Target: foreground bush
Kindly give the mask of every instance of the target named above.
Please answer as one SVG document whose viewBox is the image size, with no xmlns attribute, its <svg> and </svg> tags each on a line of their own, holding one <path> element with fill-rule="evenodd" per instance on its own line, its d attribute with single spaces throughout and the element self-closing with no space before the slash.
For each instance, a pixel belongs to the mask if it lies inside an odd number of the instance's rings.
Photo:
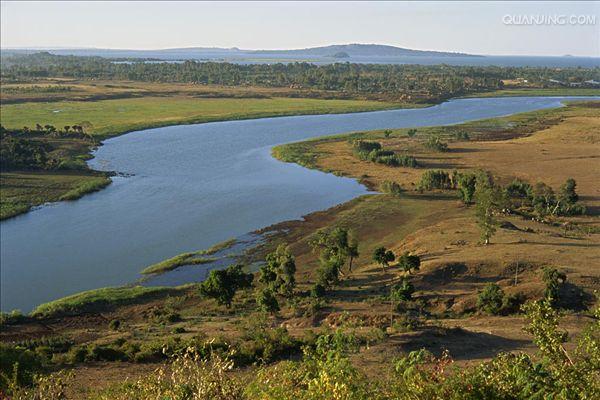
<svg viewBox="0 0 600 400">
<path fill-rule="evenodd" d="M 501 353 L 491 360 L 471 367 L 456 368 L 447 352 L 438 357 L 425 350 L 411 352 L 394 363 L 391 377 L 377 381 L 364 375 L 351 364 L 349 354 L 358 349 L 358 341 L 352 336 L 339 332 L 319 336 L 314 345 L 305 346 L 303 359 L 263 366 L 249 375 L 232 374 L 234 353 L 216 352 L 202 355 L 190 347 L 175 359 L 171 365 L 159 368 L 152 374 L 133 382 L 127 382 L 93 395 L 91 399 L 172 400 L 216 399 L 221 400 L 254 399 L 269 400 L 345 400 L 488 399 L 600 399 L 600 308 L 596 310 L 592 323 L 582 335 L 575 352 L 568 352 L 563 345 L 567 335 L 558 328 L 558 314 L 546 300 L 529 303 L 523 308 L 530 323 L 527 330 L 533 337 L 539 352 L 535 357 L 524 353 Z M 9 394 L 14 398 L 51 399 L 65 398 L 61 388 L 61 377 L 52 376 L 36 381 L 37 386 L 28 390 L 19 389 Z M 49 387 L 57 391 L 50 397 Z"/>
</svg>

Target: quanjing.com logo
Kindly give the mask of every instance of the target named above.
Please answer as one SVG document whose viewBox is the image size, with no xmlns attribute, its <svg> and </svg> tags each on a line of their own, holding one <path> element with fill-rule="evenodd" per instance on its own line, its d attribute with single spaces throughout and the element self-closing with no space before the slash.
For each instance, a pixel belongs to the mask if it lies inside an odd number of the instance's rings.
<svg viewBox="0 0 600 400">
<path fill-rule="evenodd" d="M 596 15 L 546 15 L 542 14 L 532 15 L 515 15 L 507 14 L 503 16 L 502 20 L 505 25 L 596 25 Z"/>
</svg>

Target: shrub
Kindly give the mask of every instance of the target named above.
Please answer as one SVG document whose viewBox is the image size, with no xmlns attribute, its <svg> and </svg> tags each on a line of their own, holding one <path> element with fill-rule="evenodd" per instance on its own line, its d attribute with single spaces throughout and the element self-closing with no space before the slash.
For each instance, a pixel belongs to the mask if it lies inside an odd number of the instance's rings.
<svg viewBox="0 0 600 400">
<path fill-rule="evenodd" d="M 453 189 L 454 187 L 450 176 L 448 172 L 440 170 L 428 170 L 422 175 L 418 188 L 421 190 L 444 189 Z"/>
<path fill-rule="evenodd" d="M 497 315 L 501 312 L 505 294 L 503 290 L 495 283 L 488 283 L 484 288 L 478 295 L 477 302 L 477 308 L 485 313 L 493 315 Z"/>
<path fill-rule="evenodd" d="M 118 330 L 120 328 L 121 324 L 120 320 L 116 319 L 114 319 L 110 321 L 109 325 L 109 329 L 117 331 L 115 330 Z"/>
<path fill-rule="evenodd" d="M 388 166 L 397 167 L 401 166 L 414 168 L 418 165 L 416 160 L 413 156 L 405 155 L 397 155 L 394 151 L 382 149 L 381 143 L 358 140 L 353 142 L 354 153 L 355 153 L 357 157 L 364 161 L 368 161 L 383 164 Z"/>
<path fill-rule="evenodd" d="M 15 324 L 19 323 L 25 320 L 26 318 L 21 312 L 20 310 L 13 310 L 9 313 L 5 312 L 0 312 L 0 326 Z"/>
<path fill-rule="evenodd" d="M 448 145 L 445 141 L 444 143 L 439 136 L 430 136 L 424 145 L 427 148 L 434 151 L 441 152 L 447 152 L 448 150 Z"/>
<path fill-rule="evenodd" d="M 250 287 L 252 285 L 253 277 L 252 273 L 244 273 L 242 264 L 238 264 L 229 267 L 223 270 L 212 270 L 207 278 L 200 286 L 200 293 L 205 296 L 214 298 L 218 304 L 227 306 L 229 308 L 237 290 Z"/>
<path fill-rule="evenodd" d="M 567 278 L 565 273 L 555 268 L 551 267 L 544 267 L 542 271 L 542 278 L 545 284 L 544 296 L 548 301 L 550 305 L 555 306 L 560 302 L 560 290 L 561 286 L 565 283 Z"/>
<path fill-rule="evenodd" d="M 280 310 L 279 304 L 274 294 L 272 289 L 268 288 L 263 288 L 262 290 L 258 291 L 256 299 L 257 305 L 260 310 L 265 312 L 274 313 Z"/>
<path fill-rule="evenodd" d="M 393 181 L 391 181 L 385 180 L 381 185 L 381 189 L 383 193 L 386 193 L 398 196 L 399 195 L 403 192 L 403 190 L 401 186 L 397 183 Z"/>
<path fill-rule="evenodd" d="M 18 385 L 30 385 L 33 381 L 34 375 L 42 371 L 45 358 L 40 354 L 23 347 L 2 343 L 0 343 L 0 394 L 12 384 L 15 383 Z"/>
<path fill-rule="evenodd" d="M 311 297 L 316 298 L 320 298 L 324 296 L 326 291 L 326 289 L 323 285 L 319 283 L 315 283 L 311 289 L 310 293 Z"/>
<path fill-rule="evenodd" d="M 412 295 L 415 291 L 414 287 L 407 277 L 406 277 L 401 280 L 401 282 L 395 285 L 391 288 L 390 295 L 390 300 L 395 302 L 404 301 L 408 301 L 412 299 Z"/>
</svg>

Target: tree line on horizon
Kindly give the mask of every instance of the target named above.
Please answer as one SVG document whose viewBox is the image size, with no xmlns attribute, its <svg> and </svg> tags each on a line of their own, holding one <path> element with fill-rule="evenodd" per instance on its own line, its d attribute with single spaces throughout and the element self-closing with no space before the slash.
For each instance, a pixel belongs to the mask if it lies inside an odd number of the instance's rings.
<svg viewBox="0 0 600 400">
<path fill-rule="evenodd" d="M 82 79 L 105 79 L 176 83 L 207 84 L 230 86 L 253 86 L 342 92 L 351 95 L 384 95 L 389 98 L 418 102 L 437 101 L 470 93 L 503 89 L 503 80 L 519 79 L 527 82 L 529 87 L 543 88 L 560 86 L 557 82 L 570 82 L 580 84 L 586 81 L 600 79 L 600 68 L 504 67 L 494 66 L 407 65 L 339 63 L 318 65 L 305 62 L 265 64 L 237 64 L 222 62 L 187 61 L 174 63 L 148 63 L 143 60 L 120 62 L 101 57 L 59 56 L 45 51 L 33 54 L 2 57 L 2 71 L 1 76 L 3 81 L 15 81 L 51 77 L 64 77 Z"/>
</svg>

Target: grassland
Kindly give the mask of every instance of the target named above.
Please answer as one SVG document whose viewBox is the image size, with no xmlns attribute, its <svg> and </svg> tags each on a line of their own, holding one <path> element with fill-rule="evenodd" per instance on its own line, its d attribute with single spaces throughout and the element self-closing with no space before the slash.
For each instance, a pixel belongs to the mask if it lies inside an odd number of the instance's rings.
<svg viewBox="0 0 600 400">
<path fill-rule="evenodd" d="M 178 293 L 159 293 L 148 298 L 107 293 L 109 298 L 125 296 L 116 306 L 102 307 L 104 299 L 88 309 L 101 312 L 74 314 L 69 307 L 57 307 L 53 317 L 29 320 L 4 327 L 0 334 L 1 342 L 61 336 L 71 339 L 79 346 L 116 346 L 116 342 L 138 347 L 146 343 L 185 343 L 202 338 L 239 344 L 242 352 L 261 348 L 255 337 L 265 338 L 276 327 L 284 327 L 292 338 L 302 341 L 316 333 L 340 329 L 352 331 L 363 339 L 360 351 L 352 356 L 352 364 L 372 378 L 385 379 L 389 371 L 384 367 L 407 352 L 424 347 L 438 355 L 447 349 L 459 367 L 490 358 L 502 351 L 534 351 L 530 336 L 522 330 L 524 322 L 522 315 L 490 316 L 476 310 L 477 293 L 490 282 L 496 283 L 508 294 L 522 294 L 527 299 L 541 298 L 544 288 L 541 271 L 544 266 L 555 266 L 568 274 L 563 295 L 570 300 L 562 326 L 571 336 L 578 337 L 591 318 L 589 307 L 594 301 L 592 293 L 600 288 L 600 278 L 597 267 L 600 251 L 599 195 L 596 175 L 600 145 L 600 105 L 596 102 L 582 102 L 558 109 L 541 111 L 447 127 L 420 128 L 412 138 L 405 129 L 393 130 L 387 137 L 381 130 L 340 135 L 280 147 L 275 154 L 289 161 L 355 178 L 377 190 L 385 179 L 397 182 L 405 189 L 401 195 L 369 194 L 332 208 L 264 229 L 270 239 L 247 257 L 258 261 L 279 243 L 287 243 L 296 260 L 297 297 L 280 300 L 281 309 L 276 316 L 266 317 L 256 309 L 255 295 L 251 289 L 238 293 L 229 309 L 199 295 L 195 287 L 182 288 Z M 558 217 L 543 221 L 516 214 L 501 215 L 501 224 L 490 245 L 482 245 L 473 207 L 464 205 L 453 191 L 420 192 L 415 185 L 425 171 L 432 169 L 461 170 L 488 169 L 501 184 L 517 177 L 534 183 L 539 179 L 556 188 L 568 177 L 576 178 L 581 201 L 589 208 L 586 216 Z M 306 295 L 317 278 L 318 257 L 308 243 L 318 229 L 345 226 L 354 232 L 359 241 L 359 254 L 351 274 L 345 269 L 340 283 L 320 302 Z M 410 275 L 415 288 L 415 308 L 404 314 L 392 312 L 388 301 L 389 285 L 404 275 L 394 262 L 385 272 L 370 259 L 375 248 L 382 245 L 398 254 L 408 251 L 421 257 L 421 270 Z M 136 378 L 145 367 L 138 362 L 105 362 L 100 365 L 80 361 L 68 366 L 76 376 L 70 391 L 75 399 L 102 384 Z M 359 137 L 380 141 L 386 149 L 413 154 L 421 164 L 419 168 L 390 167 L 357 159 L 348 140 Z M 423 145 L 430 135 L 438 135 L 448 142 L 449 152 L 434 152 Z M 155 316 L 176 312 L 181 319 L 157 323 Z M 118 330 L 108 328 L 110 320 L 122 321 Z M 251 367 L 237 372 L 243 376 L 256 371 Z M 77 298 L 66 303 L 89 303 Z M 469 139 L 455 135 L 467 131 Z M 269 343 L 271 349 L 284 345 Z"/>
<path fill-rule="evenodd" d="M 39 305 L 31 314 L 33 316 L 40 316 L 49 317 L 57 315 L 75 314 L 96 309 L 104 309 L 122 304 L 130 304 L 161 295 L 180 293 L 182 289 L 162 287 L 150 287 L 134 286 L 132 287 L 104 288 L 96 289 L 84 292 Z"/>
<path fill-rule="evenodd" d="M 159 274 L 187 265 L 198 265 L 215 262 L 218 258 L 208 257 L 203 257 L 201 256 L 213 255 L 219 252 L 227 249 L 233 246 L 238 241 L 234 238 L 232 238 L 216 244 L 206 249 L 193 252 L 186 252 L 154 264 L 147 267 L 140 272 L 143 274 Z"/>
<path fill-rule="evenodd" d="M 391 103 L 357 100 L 331 100 L 284 98 L 247 99 L 217 98 L 213 99 L 182 97 L 144 97 L 131 99 L 102 100 L 91 102 L 60 101 L 49 103 L 39 103 L 35 102 L 3 105 L 1 124 L 8 128 L 21 128 L 25 126 L 33 126 L 37 123 L 53 125 L 59 127 L 76 124 L 84 126 L 88 132 L 101 137 L 107 137 L 135 130 L 171 125 L 200 123 L 225 120 L 257 118 L 289 115 L 339 113 L 377 110 L 394 108 L 395 104 Z"/>
<path fill-rule="evenodd" d="M 0 172 L 0 219 L 6 219 L 26 212 L 35 206 L 49 202 L 65 200 L 74 200 L 85 194 L 101 189 L 110 183 L 110 179 L 106 176 L 88 171 L 52 171 L 42 172 L 22 171 Z"/>
<path fill-rule="evenodd" d="M 216 258 L 208 258 L 198 257 L 198 253 L 194 252 L 187 252 L 189 253 L 184 253 L 151 265 L 147 267 L 140 272 L 143 274 L 156 274 L 163 273 L 168 271 L 173 270 L 181 266 L 188 265 L 199 265 L 209 263 L 216 261 Z"/>
</svg>

